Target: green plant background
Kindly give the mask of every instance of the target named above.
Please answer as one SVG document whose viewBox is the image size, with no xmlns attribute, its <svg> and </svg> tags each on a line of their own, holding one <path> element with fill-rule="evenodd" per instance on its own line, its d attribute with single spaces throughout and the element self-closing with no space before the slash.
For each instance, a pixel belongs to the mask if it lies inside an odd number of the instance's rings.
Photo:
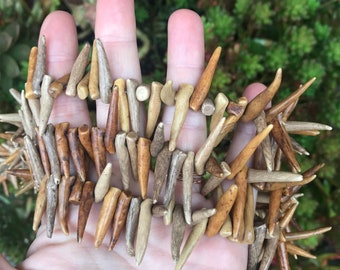
<svg viewBox="0 0 340 270">
<path fill-rule="evenodd" d="M 284 98 L 301 84 L 315 76 L 317 80 L 314 84 L 300 100 L 298 108 L 292 117 L 297 120 L 320 122 L 333 126 L 333 132 L 323 132 L 317 137 L 295 137 L 312 155 L 300 159 L 302 170 L 322 162 L 327 165 L 318 173 L 318 177 L 313 183 L 302 189 L 304 196 L 300 200 L 300 205 L 296 214 L 296 220 L 302 228 L 309 229 L 321 226 L 333 226 L 333 230 L 322 237 L 317 237 L 298 243 L 318 256 L 318 260 L 290 259 L 294 269 L 339 269 L 340 251 L 339 231 L 340 219 L 339 215 L 340 201 L 339 166 L 340 138 L 339 134 L 340 118 L 340 29 L 338 25 L 340 21 L 340 1 L 296 0 L 278 1 L 261 0 L 257 1 L 245 0 L 224 1 L 220 0 L 163 0 L 159 1 L 137 0 L 135 4 L 142 70 L 145 82 L 153 80 L 164 81 L 166 62 L 166 37 L 167 19 L 174 10 L 181 8 L 191 8 L 201 15 L 204 24 L 207 60 L 216 46 L 222 46 L 223 51 L 211 89 L 212 94 L 222 91 L 234 100 L 241 96 L 243 89 L 250 83 L 259 81 L 269 85 L 278 67 L 283 67 L 283 82 L 276 100 Z M 9 88 L 23 89 L 26 78 L 28 54 L 31 46 L 36 45 L 40 25 L 45 16 L 50 12 L 57 9 L 67 10 L 73 14 L 77 24 L 80 43 L 93 39 L 93 33 L 90 22 L 94 15 L 95 0 L 30 0 L 13 1 L 9 0 L 0 0 L 0 103 L 1 113 L 14 112 L 16 105 L 7 92 Z M 9 185 L 11 195 L 7 198 L 0 187 L 0 250 L 14 265 L 23 259 L 28 246 L 34 237 L 30 227 L 34 205 L 34 194 L 27 194 L 18 198 L 14 198 L 15 189 Z M 1 124 L 2 131 L 10 127 Z"/>
</svg>

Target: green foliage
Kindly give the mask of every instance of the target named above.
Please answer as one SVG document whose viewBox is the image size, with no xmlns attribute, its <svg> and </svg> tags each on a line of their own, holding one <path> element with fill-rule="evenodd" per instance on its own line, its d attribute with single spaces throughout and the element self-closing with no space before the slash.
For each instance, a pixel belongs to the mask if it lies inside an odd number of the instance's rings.
<svg viewBox="0 0 340 270">
<path fill-rule="evenodd" d="M 316 41 L 313 35 L 313 30 L 304 25 L 300 27 L 294 26 L 290 29 L 286 29 L 288 30 L 286 43 L 287 48 L 290 49 L 292 56 L 302 57 L 303 56 L 311 52 Z"/>
<path fill-rule="evenodd" d="M 16 86 L 16 79 L 20 78 L 20 71 L 22 67 L 21 62 L 27 61 L 28 56 L 30 48 L 28 45 L 21 43 L 17 42 L 19 38 L 20 30 L 21 27 L 19 23 L 13 21 L 8 23 L 0 28 L 0 62 L 2 63 L 0 67 L 0 74 L 1 82 L 0 91 L 4 91 Z M 9 102 L 10 100 L 7 95 L 3 95 L 6 97 L 3 101 Z"/>
<path fill-rule="evenodd" d="M 285 19 L 293 21 L 291 22 L 297 21 L 301 21 L 301 20 L 309 18 L 314 15 L 317 9 L 320 5 L 320 1 L 316 0 L 303 0 L 299 1 L 289 0 L 281 3 L 282 7 L 282 15 Z"/>
<path fill-rule="evenodd" d="M 203 23 L 204 21 L 205 31 L 205 37 L 207 38 L 216 39 L 218 44 L 219 43 L 224 43 L 227 39 L 228 41 L 229 36 L 234 33 L 235 29 L 235 22 L 232 16 L 229 15 L 226 11 L 221 9 L 218 7 L 214 7 L 208 10 L 206 15 L 202 17 Z"/>
<path fill-rule="evenodd" d="M 27 248 L 34 238 L 34 234 L 31 228 L 32 220 L 32 212 L 34 208 L 33 201 L 34 195 L 32 194 L 23 195 L 20 199 L 13 196 L 6 197 L 0 193 L 0 218 L 2 222 L 0 224 L 0 254 L 8 254 L 8 259 L 14 264 L 24 260 Z"/>
</svg>

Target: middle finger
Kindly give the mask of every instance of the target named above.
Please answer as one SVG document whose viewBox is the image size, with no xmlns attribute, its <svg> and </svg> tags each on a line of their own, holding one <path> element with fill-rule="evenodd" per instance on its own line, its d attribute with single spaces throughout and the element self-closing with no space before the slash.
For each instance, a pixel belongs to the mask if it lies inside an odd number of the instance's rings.
<svg viewBox="0 0 340 270">
<path fill-rule="evenodd" d="M 131 0 L 119 1 L 121 0 L 98 0 L 96 10 L 95 32 L 96 38 L 100 39 L 103 44 L 108 60 L 113 81 L 118 78 L 129 79 L 135 79 L 141 82 L 141 75 L 136 37 L 136 27 L 134 11 L 134 2 Z M 97 100 L 97 126 L 105 128 L 109 104 L 104 104 L 101 100 Z"/>
</svg>

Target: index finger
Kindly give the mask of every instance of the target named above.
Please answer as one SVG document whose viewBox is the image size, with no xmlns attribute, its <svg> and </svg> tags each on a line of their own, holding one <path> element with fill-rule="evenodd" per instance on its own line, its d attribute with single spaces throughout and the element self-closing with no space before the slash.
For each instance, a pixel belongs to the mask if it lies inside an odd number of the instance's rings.
<svg viewBox="0 0 340 270">
<path fill-rule="evenodd" d="M 136 37 L 136 25 L 134 11 L 134 1 L 130 0 L 121 1 L 119 0 L 98 0 L 96 8 L 95 34 L 96 38 L 100 39 L 103 44 L 108 60 L 113 81 L 118 78 L 129 79 L 135 79 L 141 83 L 141 74 Z M 97 100 L 97 126 L 105 126 L 108 112 L 108 104 L 105 104 L 99 100 Z"/>
</svg>

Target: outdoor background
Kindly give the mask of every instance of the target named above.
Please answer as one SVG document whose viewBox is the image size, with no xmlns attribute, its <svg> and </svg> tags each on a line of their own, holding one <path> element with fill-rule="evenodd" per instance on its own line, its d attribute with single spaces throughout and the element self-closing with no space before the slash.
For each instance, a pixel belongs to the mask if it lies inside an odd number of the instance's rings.
<svg viewBox="0 0 340 270">
<path fill-rule="evenodd" d="M 333 226 L 333 230 L 322 237 L 316 237 L 298 243 L 303 247 L 318 256 L 317 260 L 295 259 L 290 257 L 293 269 L 340 269 L 340 216 L 340 177 L 338 168 L 340 163 L 340 138 L 339 134 L 340 118 L 340 0 L 291 0 L 281 1 L 257 0 L 259 1 L 243 0 L 226 1 L 222 0 L 189 0 L 157 1 L 137 0 L 135 5 L 140 53 L 144 82 L 148 83 L 154 80 L 164 82 L 166 66 L 167 19 L 174 10 L 181 8 L 189 8 L 199 12 L 204 23 L 206 44 L 206 60 L 217 46 L 222 46 L 223 50 L 211 89 L 212 94 L 222 91 L 232 100 L 236 100 L 249 83 L 259 81 L 269 85 L 278 67 L 283 67 L 283 82 L 275 101 L 281 100 L 303 83 L 315 76 L 317 80 L 301 99 L 291 119 L 325 123 L 333 127 L 333 132 L 322 132 L 318 137 L 293 137 L 312 154 L 299 158 L 303 171 L 323 161 L 326 165 L 318 174 L 318 178 L 301 190 L 304 194 L 300 201 L 295 220 L 302 229 L 311 229 L 323 226 Z M 40 26 L 45 16 L 53 10 L 62 9 L 72 13 L 77 23 L 80 45 L 93 40 L 93 31 L 91 24 L 95 16 L 95 0 L 39 0 L 0 0 L 0 113 L 13 112 L 17 111 L 17 106 L 8 93 L 8 88 L 23 89 L 26 78 L 29 49 L 36 44 Z M 14 264 L 22 260 L 30 243 L 34 237 L 31 227 L 35 196 L 33 192 L 19 197 L 14 197 L 16 190 L 8 181 L 0 180 L 0 252 Z M 11 129 L 8 125 L 0 124 L 0 131 Z M 6 173 L 0 165 L 0 175 Z M 7 186 L 10 194 L 5 193 Z"/>
</svg>

